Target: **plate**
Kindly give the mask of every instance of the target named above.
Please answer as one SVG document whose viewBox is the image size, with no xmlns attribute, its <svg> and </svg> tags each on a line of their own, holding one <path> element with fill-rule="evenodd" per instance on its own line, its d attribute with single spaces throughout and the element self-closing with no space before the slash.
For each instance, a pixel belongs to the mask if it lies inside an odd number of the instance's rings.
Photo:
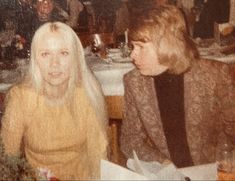
<svg viewBox="0 0 235 181">
<path fill-rule="evenodd" d="M 121 50 L 118 48 L 110 48 L 112 49 L 108 49 L 108 53 L 121 53 Z"/>
</svg>

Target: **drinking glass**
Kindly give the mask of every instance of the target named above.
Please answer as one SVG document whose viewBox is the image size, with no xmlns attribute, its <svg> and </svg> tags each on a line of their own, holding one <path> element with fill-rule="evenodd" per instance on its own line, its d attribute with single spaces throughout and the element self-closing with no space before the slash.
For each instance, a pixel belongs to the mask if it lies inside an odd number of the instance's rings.
<svg viewBox="0 0 235 181">
<path fill-rule="evenodd" d="M 220 147 L 217 153 L 217 180 L 221 181 L 234 180 L 235 180 L 235 175 L 233 165 L 233 150 L 231 146 L 229 144 L 225 143 Z"/>
<path fill-rule="evenodd" d="M 122 53 L 122 55 L 124 58 L 129 57 L 131 51 L 130 50 L 128 43 L 122 42 L 118 45 L 118 48 L 120 48 Z"/>
</svg>

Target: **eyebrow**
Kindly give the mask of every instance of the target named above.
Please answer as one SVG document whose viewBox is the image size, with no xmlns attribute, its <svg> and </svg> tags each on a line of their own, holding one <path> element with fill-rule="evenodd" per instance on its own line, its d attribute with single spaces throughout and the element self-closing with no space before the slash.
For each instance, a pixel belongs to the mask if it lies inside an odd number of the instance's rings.
<svg viewBox="0 0 235 181">
<path fill-rule="evenodd" d="M 50 51 L 52 49 L 41 48 L 36 49 L 39 51 Z M 71 50 L 68 48 L 59 48 L 61 49 L 57 49 L 60 50 Z"/>
</svg>

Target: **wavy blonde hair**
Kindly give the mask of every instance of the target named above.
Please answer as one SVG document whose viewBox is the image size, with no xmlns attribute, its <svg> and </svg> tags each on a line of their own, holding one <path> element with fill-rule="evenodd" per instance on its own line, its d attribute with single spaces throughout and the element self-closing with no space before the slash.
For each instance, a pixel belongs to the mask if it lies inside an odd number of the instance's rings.
<svg viewBox="0 0 235 181">
<path fill-rule="evenodd" d="M 188 35 L 185 20 L 183 15 L 180 10 L 176 7 L 172 5 L 165 5 L 156 7 L 143 10 L 139 15 L 133 16 L 132 22 L 130 26 L 130 33 L 129 33 L 131 41 L 139 41 L 146 42 L 151 41 L 154 43 L 159 59 L 160 63 L 169 67 L 168 71 L 172 73 L 179 74 L 185 71 L 190 68 L 191 64 L 199 58 L 199 55 L 196 47 Z"/>
<path fill-rule="evenodd" d="M 107 122 L 108 120 L 106 106 L 103 94 L 100 85 L 88 67 L 86 62 L 82 45 L 80 40 L 75 32 L 67 25 L 63 23 L 59 22 L 48 22 L 43 25 L 36 31 L 32 40 L 31 48 L 30 63 L 29 70 L 28 79 L 37 92 L 41 92 L 43 88 L 42 76 L 40 72 L 39 67 L 36 61 L 36 52 L 39 41 L 45 33 L 53 32 L 58 33 L 65 38 L 66 41 L 63 43 L 71 45 L 72 49 L 72 64 L 73 64 L 69 81 L 68 86 L 67 93 L 71 95 L 75 87 L 83 86 L 87 94 L 91 104 L 93 106 L 96 113 L 98 117 L 103 123 L 107 129 Z"/>
</svg>

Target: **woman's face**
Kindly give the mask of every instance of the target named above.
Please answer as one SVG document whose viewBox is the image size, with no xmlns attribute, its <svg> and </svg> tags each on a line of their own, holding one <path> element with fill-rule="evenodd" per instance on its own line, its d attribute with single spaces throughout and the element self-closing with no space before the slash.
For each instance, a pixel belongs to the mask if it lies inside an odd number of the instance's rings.
<svg viewBox="0 0 235 181">
<path fill-rule="evenodd" d="M 72 49 L 66 42 L 65 37 L 59 33 L 53 33 L 49 32 L 51 33 L 46 33 L 42 36 L 37 45 L 36 52 L 36 63 L 38 64 L 42 78 L 44 83 L 51 86 L 59 86 L 63 84 L 67 84 L 69 80 L 72 67 Z"/>
<path fill-rule="evenodd" d="M 131 58 L 133 59 L 134 63 L 139 70 L 142 75 L 146 75 L 153 76 L 160 74 L 167 70 L 168 67 L 160 64 L 159 61 L 156 49 L 153 43 L 154 42 L 148 41 L 149 42 L 136 41 L 132 41 L 133 49 L 131 53 Z"/>
</svg>

